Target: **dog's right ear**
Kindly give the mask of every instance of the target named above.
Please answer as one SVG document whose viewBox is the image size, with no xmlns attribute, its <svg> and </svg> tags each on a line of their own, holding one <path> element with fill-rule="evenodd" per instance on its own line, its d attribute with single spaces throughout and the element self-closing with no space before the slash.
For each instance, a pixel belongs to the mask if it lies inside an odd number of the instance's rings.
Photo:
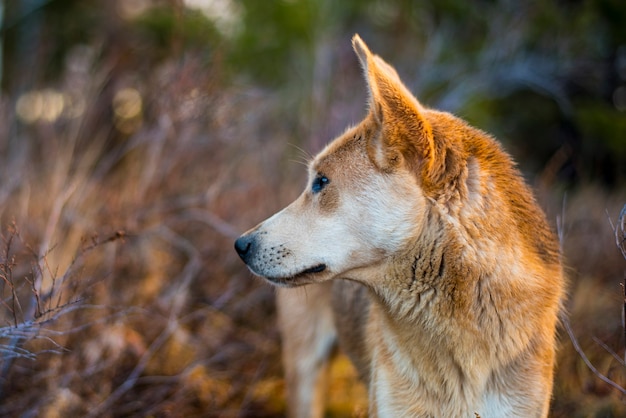
<svg viewBox="0 0 626 418">
<path fill-rule="evenodd" d="M 353 47 L 360 61 L 369 90 L 369 105 L 371 114 L 377 126 L 377 133 L 368 145 L 368 153 L 373 162 L 382 170 L 391 170 L 402 162 L 417 175 L 424 179 L 431 170 L 435 151 L 431 126 L 423 116 L 423 108 L 401 81 L 396 71 L 380 57 L 371 53 L 368 47 L 359 36 L 355 35 L 352 40 Z"/>
</svg>

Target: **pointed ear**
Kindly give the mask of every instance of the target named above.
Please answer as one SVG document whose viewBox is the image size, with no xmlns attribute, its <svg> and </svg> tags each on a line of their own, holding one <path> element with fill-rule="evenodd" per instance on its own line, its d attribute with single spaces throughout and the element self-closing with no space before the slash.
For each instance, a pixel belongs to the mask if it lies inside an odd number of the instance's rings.
<svg viewBox="0 0 626 418">
<path fill-rule="evenodd" d="M 391 170 L 402 162 L 417 175 L 423 176 L 429 171 L 434 159 L 434 149 L 432 129 L 429 123 L 423 116 L 424 109 L 401 81 L 396 71 L 380 57 L 371 53 L 368 47 L 359 36 L 355 35 L 352 40 L 353 47 L 360 61 L 369 90 L 369 102 L 370 114 L 377 125 L 378 134 L 374 136 L 368 145 L 368 151 L 371 159 L 378 167 L 384 170 Z"/>
</svg>

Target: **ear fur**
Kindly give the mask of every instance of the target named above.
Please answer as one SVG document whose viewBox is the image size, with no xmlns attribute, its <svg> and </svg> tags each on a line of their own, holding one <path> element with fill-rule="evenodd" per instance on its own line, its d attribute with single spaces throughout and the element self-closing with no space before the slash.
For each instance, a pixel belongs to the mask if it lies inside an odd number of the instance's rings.
<svg viewBox="0 0 626 418">
<path fill-rule="evenodd" d="M 372 54 L 367 46 L 359 36 L 355 35 L 352 40 L 353 47 L 360 61 L 369 90 L 369 99 L 370 115 L 377 125 L 377 132 L 368 145 L 368 152 L 373 162 L 382 170 L 391 170 L 402 162 L 419 176 L 429 172 L 434 160 L 435 147 L 433 141 L 433 135 L 431 126 L 423 116 L 423 109 L 417 100 L 403 84 L 394 68 L 377 55 Z"/>
</svg>

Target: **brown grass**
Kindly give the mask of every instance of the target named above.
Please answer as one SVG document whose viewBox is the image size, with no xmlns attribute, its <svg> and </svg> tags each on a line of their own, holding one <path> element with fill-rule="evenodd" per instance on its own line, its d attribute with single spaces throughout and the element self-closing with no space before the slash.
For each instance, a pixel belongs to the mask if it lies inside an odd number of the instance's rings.
<svg viewBox="0 0 626 418">
<path fill-rule="evenodd" d="M 99 77 L 87 78 L 86 99 L 91 105 L 81 118 L 19 126 L 8 105 L 2 117 L 21 129 L 22 140 L 29 145 L 5 156 L 15 182 L 3 182 L 0 215 L 4 231 L 0 314 L 4 322 L 2 341 L 16 355 L 2 355 L 0 415 L 18 415 L 36 411 L 38 416 L 115 416 L 138 415 L 177 416 L 240 416 L 278 413 L 282 405 L 266 401 L 268 391 L 279 377 L 278 339 L 273 322 L 272 290 L 249 277 L 238 263 L 231 244 L 238 231 L 285 202 L 263 199 L 264 194 L 279 199 L 277 180 L 265 175 L 289 141 L 275 130 L 271 145 L 260 130 L 255 107 L 273 100 L 264 93 L 217 92 L 210 81 L 219 75 L 208 73 L 192 60 L 184 64 L 165 64 L 152 79 L 132 85 L 143 95 L 144 113 L 127 134 L 92 121 L 103 116 L 98 106 L 108 87 L 96 84 Z M 250 120 L 231 120 L 236 113 L 252 115 Z"/>
</svg>

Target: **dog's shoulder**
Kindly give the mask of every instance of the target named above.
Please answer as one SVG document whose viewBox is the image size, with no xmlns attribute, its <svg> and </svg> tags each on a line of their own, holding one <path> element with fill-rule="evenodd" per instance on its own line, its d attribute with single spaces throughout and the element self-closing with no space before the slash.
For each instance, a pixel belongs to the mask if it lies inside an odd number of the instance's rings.
<svg viewBox="0 0 626 418">
<path fill-rule="evenodd" d="M 467 224 L 470 218 L 485 218 L 481 225 L 485 232 L 492 232 L 492 237 L 499 236 L 507 241 L 502 244 L 510 248 L 520 245 L 540 263 L 555 266 L 560 265 L 560 250 L 554 233 L 525 180 L 514 161 L 497 140 L 483 131 L 472 126 L 463 120 L 446 112 L 428 110 L 424 114 L 432 128 L 435 147 L 435 161 L 429 178 L 424 181 L 435 201 L 439 198 L 457 207 L 462 212 L 460 221 Z"/>
</svg>

